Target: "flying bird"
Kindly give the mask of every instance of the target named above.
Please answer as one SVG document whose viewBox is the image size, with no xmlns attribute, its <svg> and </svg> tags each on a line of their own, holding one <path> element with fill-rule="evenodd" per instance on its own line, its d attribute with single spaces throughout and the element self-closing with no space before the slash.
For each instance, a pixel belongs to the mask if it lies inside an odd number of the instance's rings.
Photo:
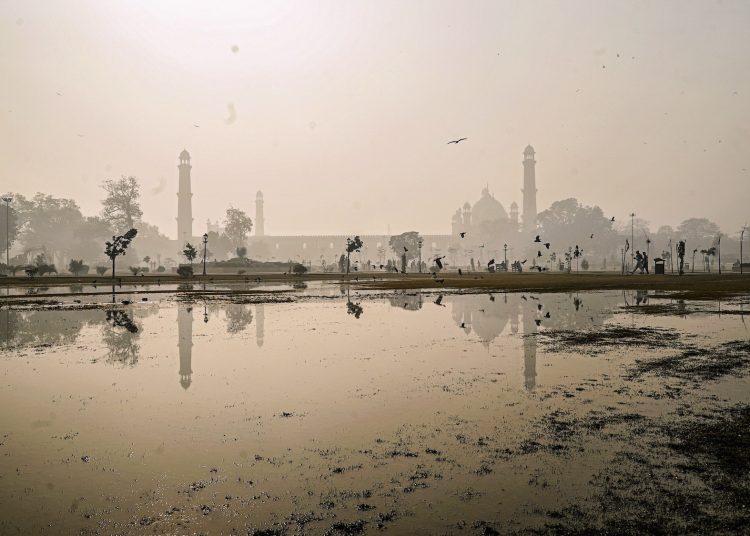
<svg viewBox="0 0 750 536">
<path fill-rule="evenodd" d="M 534 240 L 535 243 L 540 243 L 541 241 L 540 235 L 536 235 L 535 239 Z"/>
<path fill-rule="evenodd" d="M 528 301 L 525 295 L 522 295 L 521 298 L 526 301 Z"/>
<path fill-rule="evenodd" d="M 488 266 L 492 266 L 495 262 L 495 259 L 493 258 L 489 260 L 487 264 Z"/>
<path fill-rule="evenodd" d="M 443 296 L 442 294 L 438 296 L 438 297 L 434 302 L 436 305 L 441 306 L 445 306 L 441 304 L 443 303 L 442 302 Z"/>
<path fill-rule="evenodd" d="M 466 232 L 460 232 L 459 234 L 461 238 L 464 238 L 466 234 Z"/>
<path fill-rule="evenodd" d="M 536 326 L 540 326 L 541 324 L 541 319 L 535 319 Z"/>
<path fill-rule="evenodd" d="M 547 247 L 545 248 L 549 250 L 551 244 L 548 242 L 546 243 L 544 243 L 544 246 Z"/>
<path fill-rule="evenodd" d="M 408 248 L 407 248 L 404 246 L 403 248 L 405 252 L 408 252 Z"/>
<path fill-rule="evenodd" d="M 615 221 L 615 217 L 612 217 L 610 221 L 613 222 Z"/>
<path fill-rule="evenodd" d="M 527 259 L 525 259 L 522 261 L 521 262 L 522 265 L 526 263 L 527 261 Z"/>
<path fill-rule="evenodd" d="M 192 125 L 196 128 L 200 128 L 200 125 L 196 124 Z"/>
<path fill-rule="evenodd" d="M 594 238 L 594 234 L 592 233 L 590 236 L 591 240 L 592 239 Z"/>
<path fill-rule="evenodd" d="M 456 140 L 452 140 L 446 143 L 449 144 L 457 144 L 464 140 L 468 139 L 464 137 L 465 138 L 460 138 Z"/>
<path fill-rule="evenodd" d="M 435 260 L 435 264 L 439 267 L 437 268 L 442 269 L 443 268 L 442 259 L 446 257 L 444 256 L 440 257 L 436 257 Z"/>
</svg>

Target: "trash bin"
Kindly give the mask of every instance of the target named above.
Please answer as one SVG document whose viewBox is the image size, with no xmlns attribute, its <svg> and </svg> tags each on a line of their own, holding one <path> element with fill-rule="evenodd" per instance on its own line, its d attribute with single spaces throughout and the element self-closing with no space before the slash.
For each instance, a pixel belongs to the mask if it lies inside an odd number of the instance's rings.
<svg viewBox="0 0 750 536">
<path fill-rule="evenodd" d="M 665 271 L 665 263 L 664 259 L 659 258 L 655 258 L 654 261 L 654 273 L 658 275 L 660 275 L 658 274 L 664 275 Z"/>
</svg>

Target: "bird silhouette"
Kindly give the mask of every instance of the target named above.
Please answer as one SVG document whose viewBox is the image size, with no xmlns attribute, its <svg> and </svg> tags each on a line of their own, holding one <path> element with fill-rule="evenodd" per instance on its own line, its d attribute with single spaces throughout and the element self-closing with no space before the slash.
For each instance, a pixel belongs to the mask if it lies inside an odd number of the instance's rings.
<svg viewBox="0 0 750 536">
<path fill-rule="evenodd" d="M 594 236 L 593 232 L 590 236 L 590 237 L 592 240 Z"/>
<path fill-rule="evenodd" d="M 443 296 L 441 293 L 436 300 L 435 299 L 434 303 L 439 306 L 444 306 L 442 303 Z"/>
<path fill-rule="evenodd" d="M 441 284 L 444 283 L 445 279 L 441 278 L 442 279 L 438 279 L 436 278 L 435 280 L 436 282 Z"/>
<path fill-rule="evenodd" d="M 535 239 L 534 240 L 535 243 L 540 243 L 541 241 L 540 235 L 536 235 Z"/>
<path fill-rule="evenodd" d="M 457 144 L 469 138 L 463 137 L 465 138 L 461 138 L 447 142 L 447 144 Z"/>
<path fill-rule="evenodd" d="M 542 267 L 538 266 L 533 267 L 536 268 L 539 273 L 541 273 L 543 271 Z"/>
<path fill-rule="evenodd" d="M 464 322 L 463 321 L 460 325 L 460 328 L 465 329 L 466 327 Z"/>
<path fill-rule="evenodd" d="M 537 307 L 539 311 L 541 311 L 543 306 L 541 305 L 543 304 L 538 304 Z"/>
<path fill-rule="evenodd" d="M 522 295 L 521 298 L 525 301 L 527 301 L 527 297 L 524 295 Z"/>
<path fill-rule="evenodd" d="M 547 248 L 545 249 L 549 250 L 551 244 L 549 242 L 542 244 Z"/>
<path fill-rule="evenodd" d="M 538 249 L 537 257 L 541 257 L 542 255 L 541 251 L 539 250 Z"/>
<path fill-rule="evenodd" d="M 549 318 L 551 317 L 550 312 L 547 312 L 544 316 L 545 318 Z"/>
<path fill-rule="evenodd" d="M 120 302 L 124 305 L 128 305 L 131 304 L 131 301 L 129 300 L 123 300 Z"/>
<path fill-rule="evenodd" d="M 541 319 L 535 319 L 535 322 L 536 326 L 540 326 L 541 324 Z"/>
<path fill-rule="evenodd" d="M 522 261 L 521 262 L 522 265 L 526 263 L 527 261 L 527 259 L 525 259 Z"/>
<path fill-rule="evenodd" d="M 466 232 L 460 232 L 459 234 L 461 238 L 464 238 L 466 234 Z"/>
<path fill-rule="evenodd" d="M 458 271 L 458 275 L 461 276 L 462 276 L 462 269 L 459 268 Z"/>
<path fill-rule="evenodd" d="M 443 268 L 442 259 L 446 257 L 444 256 L 440 257 L 436 257 L 434 261 L 437 266 L 441 269 Z"/>
<path fill-rule="evenodd" d="M 408 248 L 405 247 L 403 248 L 405 252 L 408 252 Z"/>
<path fill-rule="evenodd" d="M 615 217 L 612 217 L 610 221 L 613 222 L 615 221 Z"/>
<path fill-rule="evenodd" d="M 487 264 L 489 266 L 493 265 L 495 263 L 495 259 L 493 258 L 489 260 Z"/>
<path fill-rule="evenodd" d="M 494 295 L 490 294 L 489 295 L 490 301 L 494 302 L 495 300 L 495 299 Z"/>
</svg>

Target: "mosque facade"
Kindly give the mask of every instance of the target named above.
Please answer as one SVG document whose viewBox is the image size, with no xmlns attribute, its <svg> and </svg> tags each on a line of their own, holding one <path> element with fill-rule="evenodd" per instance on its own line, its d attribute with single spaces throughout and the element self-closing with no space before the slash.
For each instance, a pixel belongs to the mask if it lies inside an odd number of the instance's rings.
<svg viewBox="0 0 750 536">
<path fill-rule="evenodd" d="M 472 260 L 478 268 L 493 260 L 497 263 L 521 257 L 536 229 L 537 212 L 536 208 L 535 151 L 530 144 L 523 152 L 523 212 L 519 214 L 519 205 L 513 200 L 508 211 L 492 193 L 488 185 L 483 189 L 478 200 L 473 203 L 466 202 L 455 211 L 450 220 L 450 234 L 423 235 L 422 259 L 426 261 L 438 256 L 444 257 L 449 266 L 470 266 Z M 253 234 L 248 240 L 248 254 L 251 259 L 264 260 L 309 262 L 314 265 L 336 263 L 345 248 L 348 235 L 268 235 L 265 231 L 264 195 L 260 190 L 256 194 Z M 193 228 L 190 154 L 185 150 L 180 153 L 177 230 L 179 246 L 191 239 Z M 369 260 L 376 264 L 385 262 L 396 255 L 389 248 L 390 234 L 377 235 L 359 235 L 365 244 L 359 256 L 364 261 Z M 221 231 L 220 224 L 208 221 L 206 231 Z"/>
</svg>

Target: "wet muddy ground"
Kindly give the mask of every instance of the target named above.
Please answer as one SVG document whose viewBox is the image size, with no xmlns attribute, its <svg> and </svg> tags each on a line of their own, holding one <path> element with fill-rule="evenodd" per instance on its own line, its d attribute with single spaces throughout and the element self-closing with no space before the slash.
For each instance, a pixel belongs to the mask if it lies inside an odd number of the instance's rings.
<svg viewBox="0 0 750 536">
<path fill-rule="evenodd" d="M 28 295 L 0 302 L 0 534 L 443 534 L 744 533 L 750 521 L 750 421 L 748 296 L 737 296 L 727 301 L 675 299 L 664 293 L 614 291 L 549 294 L 486 292 L 359 291 L 326 283 L 298 289 L 268 288 L 278 292 L 178 292 L 154 295 L 80 296 L 34 299 Z"/>
</svg>

